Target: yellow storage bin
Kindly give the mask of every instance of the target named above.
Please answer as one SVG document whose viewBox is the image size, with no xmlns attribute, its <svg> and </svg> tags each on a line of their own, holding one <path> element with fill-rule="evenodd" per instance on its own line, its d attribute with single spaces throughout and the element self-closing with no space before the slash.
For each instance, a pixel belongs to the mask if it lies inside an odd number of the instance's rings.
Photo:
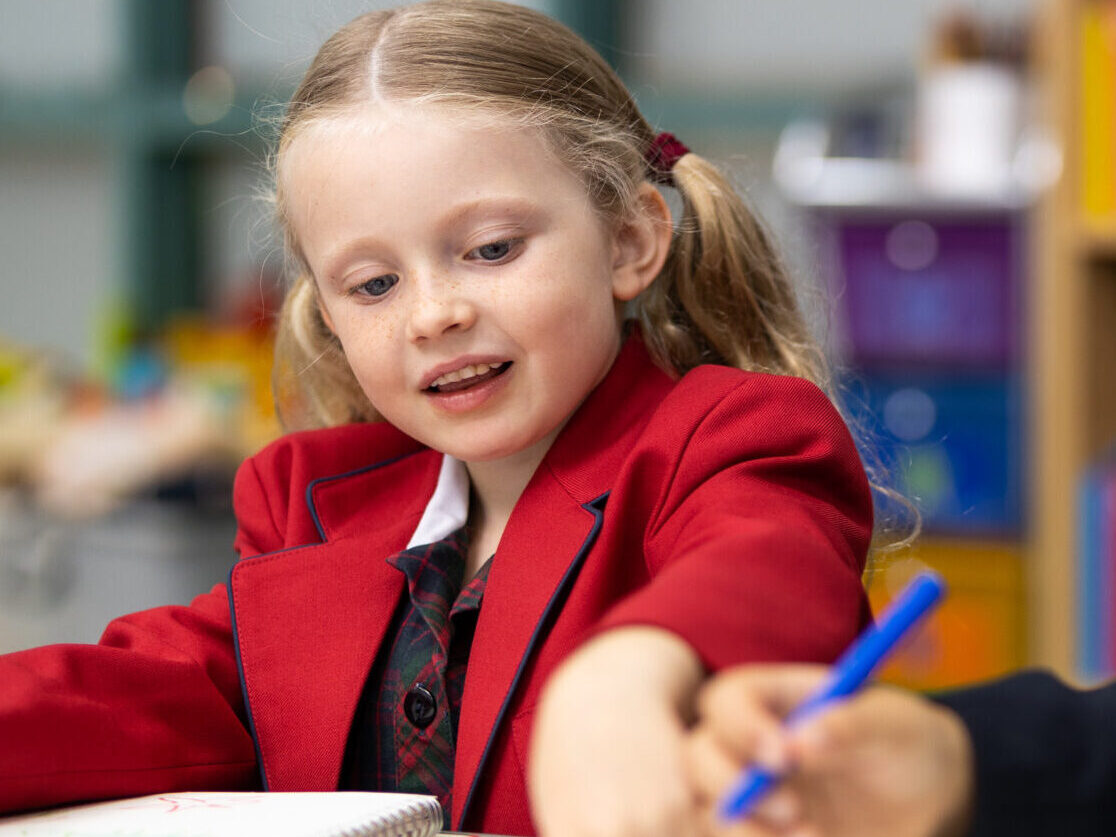
<svg viewBox="0 0 1116 837">
<path fill-rule="evenodd" d="M 1020 666 L 1025 658 L 1023 609 L 1024 587 L 1022 553 L 1019 544 L 1005 541 L 926 538 L 895 556 L 879 558 L 866 579 L 873 610 L 878 614 L 916 572 L 929 567 L 945 578 L 949 590 L 944 601 L 917 634 L 904 643 L 881 672 L 880 680 L 920 690 L 931 690 L 991 678 Z"/>
</svg>

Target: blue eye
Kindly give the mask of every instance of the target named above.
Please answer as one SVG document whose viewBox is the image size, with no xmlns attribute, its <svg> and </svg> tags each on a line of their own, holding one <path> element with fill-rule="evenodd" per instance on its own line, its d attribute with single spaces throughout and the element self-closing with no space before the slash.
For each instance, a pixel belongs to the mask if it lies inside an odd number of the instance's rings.
<svg viewBox="0 0 1116 837">
<path fill-rule="evenodd" d="M 388 274 L 375 277 L 357 286 L 354 290 L 354 292 L 365 295 L 375 297 L 381 296 L 386 293 L 398 282 L 399 278 L 397 274 Z"/>
<path fill-rule="evenodd" d="M 488 261 L 494 261 L 504 257 L 510 250 L 510 242 L 502 241 L 483 245 L 476 249 L 481 258 Z"/>
<path fill-rule="evenodd" d="M 508 239 L 488 243 L 475 248 L 467 255 L 471 258 L 476 258 L 488 262 L 499 262 L 508 258 L 516 246 L 521 243 L 523 239 Z"/>
</svg>

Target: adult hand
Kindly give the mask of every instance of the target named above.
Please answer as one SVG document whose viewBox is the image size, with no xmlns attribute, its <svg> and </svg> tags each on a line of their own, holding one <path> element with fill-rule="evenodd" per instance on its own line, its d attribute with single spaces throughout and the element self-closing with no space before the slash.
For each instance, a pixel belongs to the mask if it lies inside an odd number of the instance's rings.
<svg viewBox="0 0 1116 837">
<path fill-rule="evenodd" d="M 534 819 L 543 837 L 696 837 L 699 833 L 698 809 L 682 766 L 687 720 L 703 672 L 699 660 L 689 646 L 674 635 L 658 629 L 638 627 L 612 630 L 592 640 L 565 661 L 549 681 L 541 701 L 532 737 L 528 782 Z"/>
<path fill-rule="evenodd" d="M 973 790 L 973 759 L 968 735 L 962 722 L 952 713 L 913 694 L 894 688 L 874 686 L 816 715 L 787 733 L 780 720 L 823 681 L 828 671 L 821 666 L 760 665 L 737 668 L 713 678 L 699 696 L 699 719 L 686 744 L 686 766 L 703 811 L 706 833 L 744 837 L 781 834 L 796 837 L 950 837 L 964 833 Z M 783 783 L 745 820 L 725 824 L 716 816 L 716 805 L 743 767 L 754 762 L 785 774 Z"/>
</svg>

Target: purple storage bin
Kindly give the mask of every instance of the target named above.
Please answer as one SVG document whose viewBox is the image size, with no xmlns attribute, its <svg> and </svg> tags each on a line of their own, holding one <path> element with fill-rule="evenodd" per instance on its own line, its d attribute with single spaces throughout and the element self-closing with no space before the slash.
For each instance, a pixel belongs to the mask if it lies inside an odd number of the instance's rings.
<svg viewBox="0 0 1116 837">
<path fill-rule="evenodd" d="M 825 266 L 838 320 L 836 324 L 850 359 L 858 366 L 932 366 L 995 369 L 1011 368 L 1019 356 L 1020 288 L 1023 280 L 1021 224 L 1015 214 L 918 216 L 895 213 L 885 217 L 835 214 L 822 220 L 829 239 L 829 265 Z"/>
</svg>

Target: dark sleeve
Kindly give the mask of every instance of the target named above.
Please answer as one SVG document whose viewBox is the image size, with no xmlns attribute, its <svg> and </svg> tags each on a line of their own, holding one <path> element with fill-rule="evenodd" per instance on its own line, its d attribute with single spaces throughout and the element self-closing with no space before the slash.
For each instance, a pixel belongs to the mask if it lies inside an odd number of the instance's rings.
<svg viewBox="0 0 1116 837">
<path fill-rule="evenodd" d="M 983 837 L 1067 834 L 1079 837 L 1116 834 L 1116 682 L 1088 691 L 1072 689 L 1047 672 L 1029 671 L 980 686 L 936 695 L 933 699 L 956 712 L 967 726 L 974 746 L 976 765 L 976 807 L 971 835 Z"/>
</svg>

